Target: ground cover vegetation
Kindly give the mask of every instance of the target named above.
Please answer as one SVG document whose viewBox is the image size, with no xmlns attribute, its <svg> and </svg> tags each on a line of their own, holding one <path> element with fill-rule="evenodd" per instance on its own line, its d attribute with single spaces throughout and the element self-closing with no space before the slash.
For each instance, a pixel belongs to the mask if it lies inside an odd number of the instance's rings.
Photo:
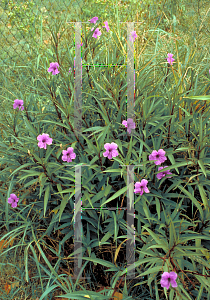
<svg viewBox="0 0 210 300">
<path fill-rule="evenodd" d="M 50 299 L 210 299 L 210 235 L 209 134 L 210 66 L 209 51 L 210 9 L 208 1 L 139 1 L 54 1 L 4 1 L 0 5 L 1 20 L 0 29 L 2 38 L 0 60 L 1 65 L 0 84 L 1 109 L 0 120 L 0 274 L 0 299 Z M 75 166 L 79 164 L 90 165 L 81 167 L 82 217 L 82 279 L 74 279 L 74 220 Z M 74 121 L 75 28 L 74 21 L 82 21 L 82 35 L 81 44 L 76 45 L 82 52 L 82 126 L 84 135 L 79 137 L 75 134 Z M 134 45 L 135 53 L 135 115 L 133 119 L 127 117 L 127 22 L 137 22 L 129 38 Z M 132 187 L 135 212 L 134 224 L 128 229 L 126 210 L 121 209 L 127 205 L 127 165 L 134 165 L 134 182 Z M 127 230 L 135 233 L 135 278 L 130 279 L 126 276 L 133 266 L 127 266 L 126 255 Z"/>
</svg>

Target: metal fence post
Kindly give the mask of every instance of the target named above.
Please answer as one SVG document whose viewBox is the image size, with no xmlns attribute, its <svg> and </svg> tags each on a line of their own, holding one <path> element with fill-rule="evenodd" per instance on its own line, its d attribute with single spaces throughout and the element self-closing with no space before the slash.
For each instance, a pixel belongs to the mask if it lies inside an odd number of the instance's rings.
<svg viewBox="0 0 210 300">
<path fill-rule="evenodd" d="M 75 25 L 75 75 L 75 90 L 74 109 L 74 127 L 75 133 L 78 137 L 78 139 L 80 134 L 81 136 L 82 122 L 82 85 L 82 77 L 81 58 L 81 47 L 77 47 L 77 45 L 81 43 L 81 22 L 76 22 Z"/>
<path fill-rule="evenodd" d="M 127 169 L 127 208 L 127 230 L 126 253 L 127 266 L 133 265 L 134 267 L 127 276 L 128 279 L 135 279 L 135 246 L 134 242 L 135 230 L 133 235 L 128 229 L 129 227 L 133 229 L 134 223 L 134 188 L 133 190 L 134 182 L 134 166 L 128 164 Z M 82 76 L 81 59 L 81 47 L 77 47 L 81 42 L 81 23 L 85 22 L 67 22 L 70 23 L 75 23 L 75 91 L 74 114 L 74 129 L 77 136 L 81 135 L 82 121 L 82 97 L 81 80 Z M 81 165 L 77 165 L 75 168 L 75 202 L 74 225 L 74 238 L 75 236 L 74 245 L 75 243 L 74 252 L 78 250 L 76 261 L 74 261 L 74 274 L 73 279 L 77 279 L 81 270 L 82 258 L 82 250 L 81 229 L 82 229 L 81 216 Z M 134 119 L 135 116 L 134 111 L 135 102 L 134 95 L 134 45 L 130 39 L 131 33 L 134 29 L 134 22 L 127 22 L 127 36 L 128 44 L 127 67 L 127 112 L 128 118 Z M 111 210 L 116 210 L 116 208 L 104 208 Z M 80 277 L 80 279 L 87 279 L 87 277 Z M 133 135 L 133 129 L 130 134 Z"/>
</svg>

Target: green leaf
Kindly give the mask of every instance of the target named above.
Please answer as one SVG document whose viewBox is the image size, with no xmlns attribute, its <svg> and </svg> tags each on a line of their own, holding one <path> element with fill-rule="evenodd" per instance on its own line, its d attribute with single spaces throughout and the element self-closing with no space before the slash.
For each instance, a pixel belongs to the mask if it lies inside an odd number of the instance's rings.
<svg viewBox="0 0 210 300">
<path fill-rule="evenodd" d="M 177 164 L 175 162 L 175 160 L 172 154 L 168 154 L 168 157 L 172 165 L 173 165 Z M 179 174 L 179 171 L 177 167 L 175 167 L 176 172 Z"/>
<path fill-rule="evenodd" d="M 24 261 L 25 269 L 26 273 L 25 278 L 27 282 L 29 281 L 28 278 L 28 247 L 30 246 L 26 247 L 25 246 L 24 253 Z"/>
<path fill-rule="evenodd" d="M 119 169 L 111 169 L 103 171 L 103 173 L 110 172 L 116 172 L 116 175 L 121 174 L 121 173 Z"/>
<path fill-rule="evenodd" d="M 156 209 L 158 216 L 158 220 L 160 220 L 160 202 L 158 198 L 156 196 L 155 199 L 156 205 Z"/>
<path fill-rule="evenodd" d="M 116 215 L 114 211 L 112 211 L 113 218 L 114 222 L 114 243 L 116 241 L 117 237 L 118 229 L 117 231 L 118 227 L 117 229 L 118 225 L 117 227 Z"/>
<path fill-rule="evenodd" d="M 209 212 L 210 203 L 206 196 L 206 194 L 202 184 L 200 183 L 198 183 L 198 186 L 199 190 L 203 203 L 203 204 L 205 208 L 205 210 L 208 210 Z"/>
<path fill-rule="evenodd" d="M 161 244 L 157 245 L 153 245 L 147 248 L 148 249 L 162 249 L 166 251 L 164 252 L 168 252 L 169 251 L 169 247 L 166 247 L 165 244 Z M 145 252 L 145 253 L 149 254 L 146 252 Z"/>
<path fill-rule="evenodd" d="M 163 236 L 161 239 L 157 236 L 159 235 L 157 235 L 151 230 L 145 226 L 143 226 L 142 229 L 146 229 L 150 234 L 152 237 L 156 242 L 156 243 L 160 245 L 162 243 L 166 245 L 164 246 L 167 246 L 167 242 L 163 240 Z"/>
<path fill-rule="evenodd" d="M 20 140 L 19 141 L 20 137 L 17 138 L 17 137 L 10 133 L 10 137 L 14 138 L 16 141 L 18 143 L 22 146 L 24 147 L 24 145 Z"/>
<path fill-rule="evenodd" d="M 146 203 L 147 202 L 144 202 L 143 207 L 143 209 L 147 219 L 151 225 L 150 219 L 152 218 L 151 215 L 150 211 Z"/>
<path fill-rule="evenodd" d="M 100 139 L 99 145 L 100 150 L 102 147 L 102 145 L 106 144 L 104 142 L 105 139 L 110 126 L 111 126 L 111 122 L 108 126 L 104 127 L 102 128 L 104 128 L 103 133 L 101 133 L 98 137 L 99 141 Z"/>
<path fill-rule="evenodd" d="M 72 129 L 68 127 L 70 126 L 65 125 L 64 123 L 52 121 L 47 120 L 43 120 L 43 122 L 48 123 L 55 124 L 53 125 L 58 125 L 60 127 L 64 127 L 69 130 L 70 130 Z"/>
<path fill-rule="evenodd" d="M 67 112 L 67 108 L 65 107 L 66 105 L 62 95 L 60 91 L 60 87 L 58 86 L 56 90 L 56 96 L 59 94 L 61 100 L 63 105 L 63 108 L 61 108 L 61 106 L 58 102 L 57 105 L 60 110 L 61 110 L 65 117 L 67 117 L 67 113 L 65 112 Z"/>
<path fill-rule="evenodd" d="M 114 199 L 115 199 L 125 192 L 126 192 L 128 187 L 126 186 L 120 190 L 114 194 L 114 195 L 104 202 L 102 203 L 101 207 L 107 203 L 113 200 Z"/>
<path fill-rule="evenodd" d="M 56 296 L 57 298 L 62 297 L 62 299 L 67 299 L 87 300 L 89 298 L 90 300 L 99 299 L 99 296 L 101 300 L 102 299 L 107 300 L 107 296 L 105 296 L 100 293 L 91 291 L 86 291 L 87 290 L 83 291 L 78 291 L 65 294 L 64 294 L 60 296 Z M 40 298 L 41 300 L 45 298 Z M 53 286 L 54 288 L 54 285 Z"/>
<path fill-rule="evenodd" d="M 51 286 L 46 289 L 39 299 L 39 300 L 43 300 L 51 291 L 57 287 L 59 286 L 55 284 Z"/>
<path fill-rule="evenodd" d="M 36 178 L 32 180 L 31 181 L 26 183 L 24 186 L 24 188 L 28 188 L 26 187 L 31 186 L 37 183 L 38 182 L 38 178 Z M 23 178 L 22 176 L 21 179 Z"/>
<path fill-rule="evenodd" d="M 112 230 L 111 232 L 109 231 L 105 234 L 103 238 L 102 238 L 100 243 L 103 242 L 101 243 L 105 242 L 113 235 L 114 231 Z"/>
<path fill-rule="evenodd" d="M 133 139 L 132 135 L 130 139 L 129 147 L 126 157 L 126 165 L 129 165 L 130 161 L 131 153 L 133 149 L 133 145 L 137 142 L 135 140 L 132 144 L 132 137 Z"/>
<path fill-rule="evenodd" d="M 38 136 L 37 132 L 36 131 L 32 125 L 31 126 L 31 122 L 30 124 L 28 120 L 26 117 L 26 116 L 23 115 L 23 118 L 26 126 L 28 130 L 28 132 L 34 132 L 32 133 L 36 136 Z"/>
<path fill-rule="evenodd" d="M 113 270 L 118 271 L 119 271 L 119 268 L 118 268 L 113 264 L 112 263 L 101 259 L 93 258 L 87 257 L 89 258 L 85 257 L 82 257 L 82 261 L 84 258 L 84 260 L 91 261 L 95 263 L 101 264 L 101 265 L 109 268 L 113 268 Z M 126 270 L 125 271 L 126 273 Z"/>
<path fill-rule="evenodd" d="M 63 198 L 60 205 L 59 216 L 59 222 L 60 222 L 62 214 L 68 202 L 69 196 L 67 195 L 65 195 L 64 200 Z"/>
<path fill-rule="evenodd" d="M 173 221 L 171 220 L 169 227 L 169 248 L 171 249 L 174 244 L 176 244 L 176 239 L 177 241 L 176 237 L 176 233 Z M 170 219 L 171 219 L 171 218 L 169 215 Z"/>
<path fill-rule="evenodd" d="M 188 165 L 189 164 L 193 164 L 193 162 L 191 161 L 187 161 L 189 162 L 185 162 L 177 163 L 174 165 L 169 166 L 165 168 L 164 166 L 164 171 L 169 170 L 171 170 L 179 167 Z M 158 171 L 154 174 L 157 174 L 161 172 L 162 170 Z"/>
<path fill-rule="evenodd" d="M 43 259 L 44 259 L 45 262 L 48 266 L 52 274 L 54 274 L 54 275 L 57 279 L 58 281 L 59 279 L 59 277 L 57 273 L 52 267 L 45 255 L 43 251 L 42 250 L 42 249 L 39 244 L 39 241 L 37 241 L 33 228 L 32 229 L 32 234 L 34 239 L 36 243 L 36 245 L 39 250 L 41 254 Z M 43 269 L 43 266 L 42 267 Z"/>
<path fill-rule="evenodd" d="M 34 256 L 33 261 L 34 259 L 38 270 L 40 280 L 42 289 L 43 291 L 43 284 L 41 278 L 42 275 L 41 274 L 39 262 L 39 259 L 38 259 L 35 251 L 32 245 L 31 246 L 31 242 L 29 245 L 32 252 Z"/>
<path fill-rule="evenodd" d="M 91 141 L 84 136 L 83 136 L 87 143 L 89 149 L 95 153 L 95 154 L 98 153 L 97 148 L 93 145 L 92 141 Z"/>
<path fill-rule="evenodd" d="M 70 199 L 75 193 L 75 189 L 74 188 L 71 188 L 64 190 L 61 192 L 54 193 L 54 195 L 58 194 L 62 194 L 71 192 L 73 193 L 70 195 Z M 73 191 L 74 192 L 72 192 L 72 191 Z"/>
<path fill-rule="evenodd" d="M 199 160 L 197 161 L 199 165 L 200 166 L 203 173 L 204 173 L 205 177 L 207 177 L 206 170 L 205 172 L 205 167 L 202 160 Z"/>
<path fill-rule="evenodd" d="M 177 242 L 180 244 L 182 244 L 194 239 L 197 239 L 210 240 L 210 237 L 207 237 L 200 234 L 197 235 L 193 234 L 195 235 L 191 234 L 185 234 L 184 237 L 180 238 L 179 237 Z"/>
<path fill-rule="evenodd" d="M 32 153 L 33 157 L 42 165 L 42 161 L 36 154 Z"/>
<path fill-rule="evenodd" d="M 12 172 L 9 177 L 16 173 L 20 170 L 29 166 L 31 167 L 31 163 L 27 163 L 19 167 Z M 24 171 L 26 171 L 25 169 Z"/>
<path fill-rule="evenodd" d="M 118 162 L 119 162 L 120 165 L 125 165 L 125 163 L 117 157 L 114 157 L 113 159 Z M 121 155 L 120 154 L 120 156 L 121 156 Z M 119 171 L 119 170 L 118 169 L 118 171 Z"/>
<path fill-rule="evenodd" d="M 44 163 L 46 164 L 49 157 L 54 150 L 55 150 L 56 146 L 52 148 L 51 147 L 47 147 L 46 155 L 45 156 Z M 48 166 L 49 168 L 49 164 L 48 162 Z"/>
<path fill-rule="evenodd" d="M 200 213 L 202 221 L 203 221 L 203 211 L 201 206 L 195 197 L 193 197 L 186 189 L 185 190 L 183 186 L 178 185 L 177 187 L 179 187 L 181 191 L 182 191 L 191 199 L 194 204 L 198 209 Z"/>
<path fill-rule="evenodd" d="M 39 62 L 41 55 L 40 53 L 37 58 L 37 70 L 39 66 Z M 42 16 L 41 15 L 41 17 L 42 17 Z M 42 26 L 42 23 L 41 24 Z M 42 39 L 41 38 L 41 40 L 42 40 Z"/>
<path fill-rule="evenodd" d="M 184 96 L 183 98 L 193 99 L 198 100 L 210 100 L 210 95 L 206 95 L 204 96 L 187 96 L 189 97 Z"/>
<path fill-rule="evenodd" d="M 112 187 L 112 186 L 108 184 L 105 189 L 104 195 L 107 196 L 109 193 Z"/>
<path fill-rule="evenodd" d="M 157 266 L 153 268 L 150 268 L 146 271 L 142 273 L 141 274 L 140 276 L 142 277 L 143 276 L 154 273 L 157 273 L 161 271 L 161 266 Z M 156 258 L 157 261 L 161 259 Z"/>
<path fill-rule="evenodd" d="M 85 202 L 85 198 L 86 200 L 87 198 L 90 205 L 92 208 L 93 210 L 94 208 L 91 201 L 89 194 L 87 191 L 84 191 L 84 197 L 85 195 L 84 200 Z"/>
<path fill-rule="evenodd" d="M 39 177 L 39 181 L 40 185 L 39 184 L 40 187 L 39 198 L 41 198 L 42 193 L 46 182 L 48 178 L 46 176 L 43 172 Z M 43 177 L 45 178 L 42 178 Z"/>
<path fill-rule="evenodd" d="M 153 133 L 157 131 L 161 126 L 162 128 L 162 126 L 166 121 L 164 118 L 163 122 L 161 122 L 157 125 L 154 126 L 152 130 L 149 131 L 149 136 L 147 137 L 152 136 Z M 154 106 L 151 106 L 150 109 L 151 110 L 154 109 Z M 148 116 L 151 112 L 152 111 L 149 111 L 148 114 Z M 163 100 L 161 99 L 159 101 L 160 102 Z M 158 104 L 158 100 L 156 104 L 157 105 Z"/>
<path fill-rule="evenodd" d="M 45 216 L 46 210 L 49 198 L 50 186 L 51 185 L 48 185 L 45 191 L 44 202 L 44 218 Z"/>
<path fill-rule="evenodd" d="M 94 132 L 92 135 L 95 133 L 99 132 L 104 130 L 106 128 L 99 126 L 94 126 L 96 127 L 91 127 L 84 130 L 81 132 L 86 132 L 90 131 Z"/>
</svg>

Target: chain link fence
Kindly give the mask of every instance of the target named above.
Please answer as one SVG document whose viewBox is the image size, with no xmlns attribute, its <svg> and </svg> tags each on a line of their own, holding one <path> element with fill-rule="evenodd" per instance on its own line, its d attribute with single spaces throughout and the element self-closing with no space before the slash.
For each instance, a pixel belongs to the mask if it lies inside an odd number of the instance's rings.
<svg viewBox="0 0 210 300">
<path fill-rule="evenodd" d="M 87 14 L 81 13 L 84 11 L 89 13 L 90 18 L 93 17 L 93 13 L 86 9 L 87 1 L 79 1 L 70 2 L 65 0 L 55 1 L 28 1 L 2 0 L 0 7 L 0 20 L 1 40 L 0 65 L 5 66 L 18 65 L 18 63 L 25 64 L 35 56 L 38 43 L 41 47 L 39 50 L 45 51 L 45 46 L 49 46 L 50 33 L 47 27 L 54 24 L 62 19 L 64 27 L 73 30 L 73 26 L 67 25 L 65 21 L 88 21 L 83 19 Z M 192 24 L 196 25 L 198 33 L 203 33 L 209 35 L 210 31 L 210 8 L 209 1 L 198 0 L 185 4 L 180 1 L 166 1 L 165 8 L 168 7 L 169 15 L 164 8 L 165 17 L 160 24 L 165 26 L 165 28 L 170 27 L 170 18 L 176 28 L 178 26 L 176 18 L 177 13 L 182 14 L 182 21 L 191 17 L 191 23 L 185 25 L 190 29 Z M 161 10 L 161 6 L 163 6 L 163 1 L 159 1 L 161 4 L 148 4 L 141 1 L 138 6 L 138 11 L 133 4 L 133 12 L 136 19 L 135 12 L 139 12 L 140 17 L 145 20 L 149 18 L 151 23 L 156 24 L 160 20 Z M 103 14 L 111 20 L 113 15 L 113 10 L 109 7 L 108 13 Z M 106 11 L 106 5 L 99 6 L 104 1 L 95 1 L 95 7 L 103 7 Z M 120 5 L 121 1 L 119 1 L 119 16 L 121 9 L 124 13 L 125 5 Z M 122 21 L 136 21 L 138 20 L 131 20 L 127 14 Z M 102 14 L 99 9 L 96 15 Z"/>
</svg>

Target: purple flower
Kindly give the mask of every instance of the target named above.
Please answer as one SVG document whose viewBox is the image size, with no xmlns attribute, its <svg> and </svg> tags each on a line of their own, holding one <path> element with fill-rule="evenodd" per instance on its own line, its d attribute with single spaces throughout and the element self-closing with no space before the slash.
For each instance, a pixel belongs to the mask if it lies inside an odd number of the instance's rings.
<svg viewBox="0 0 210 300">
<path fill-rule="evenodd" d="M 75 150 L 71 147 L 70 148 L 69 146 L 67 150 L 63 150 L 62 153 L 63 154 L 62 159 L 64 161 L 71 162 L 73 158 L 74 160 L 76 157 L 76 155 L 73 151 Z"/>
<path fill-rule="evenodd" d="M 106 25 L 101 27 L 105 27 L 108 33 L 110 29 L 110 27 L 109 29 L 108 22 L 106 21 L 103 23 Z"/>
<path fill-rule="evenodd" d="M 168 171 L 170 170 L 167 170 L 162 172 L 158 174 L 157 173 L 157 178 L 159 179 L 163 179 L 161 178 L 165 177 L 165 175 L 169 174 L 173 174 Z M 165 168 L 169 167 L 167 166 L 163 167 L 159 167 L 158 170 L 158 171 L 164 168 Z M 172 178 L 170 177 L 172 176 L 168 177 L 168 178 Z"/>
<path fill-rule="evenodd" d="M 172 287 L 177 287 L 176 278 L 177 278 L 177 274 L 174 272 L 169 272 L 171 273 L 165 272 L 162 275 L 162 277 L 160 283 L 161 283 L 161 287 L 166 287 L 168 290 L 170 286 L 170 283 Z"/>
<path fill-rule="evenodd" d="M 96 38 L 101 35 L 101 33 L 99 29 L 100 28 L 96 28 L 96 29 L 92 37 Z"/>
<path fill-rule="evenodd" d="M 169 64 L 172 65 L 173 65 L 173 63 L 174 59 L 172 58 L 173 54 L 169 53 L 167 54 L 168 56 L 168 58 L 166 58 Z"/>
<path fill-rule="evenodd" d="M 150 193 L 150 192 L 146 185 L 147 185 L 148 181 L 144 179 L 142 179 L 141 182 L 136 182 L 135 185 L 136 190 L 135 188 L 134 193 L 140 193 L 140 195 L 142 195 L 144 191 L 146 193 Z"/>
<path fill-rule="evenodd" d="M 46 151 L 47 144 L 50 145 L 52 144 L 52 138 L 50 138 L 48 134 L 43 133 L 43 134 L 38 136 L 37 139 L 39 141 L 38 146 L 40 148 L 44 148 Z"/>
<path fill-rule="evenodd" d="M 210 70 L 209 68 L 209 72 L 210 74 Z"/>
<path fill-rule="evenodd" d="M 107 151 L 103 153 L 103 156 L 106 157 L 108 156 L 109 159 L 113 159 L 111 158 L 118 156 L 119 154 L 117 150 L 116 150 L 118 146 L 116 143 L 112 142 L 110 145 L 110 143 L 106 143 L 104 146 L 104 147 L 106 150 Z"/>
<path fill-rule="evenodd" d="M 50 68 L 49 66 L 48 72 L 52 72 L 52 75 L 55 75 L 61 72 L 58 71 L 59 65 L 56 61 L 55 63 L 50 63 Z"/>
<path fill-rule="evenodd" d="M 122 123 L 122 125 L 124 125 L 127 129 L 128 127 L 128 131 L 131 135 L 131 129 L 135 129 L 135 126 L 136 128 L 134 121 L 133 123 L 133 119 L 129 118 L 128 118 L 127 122 L 125 119 Z"/>
<path fill-rule="evenodd" d="M 137 31 L 133 31 L 132 33 L 131 31 L 131 34 L 129 38 L 131 42 L 134 42 L 136 37 L 137 37 L 136 32 Z"/>
<path fill-rule="evenodd" d="M 70 66 L 69 71 L 70 72 L 71 71 L 72 73 L 71 68 Z"/>
<path fill-rule="evenodd" d="M 90 21 L 90 23 L 94 23 L 94 24 L 98 21 L 98 17 L 94 17 L 91 19 L 87 21 Z"/>
<path fill-rule="evenodd" d="M 17 207 L 17 204 L 19 200 L 19 198 L 16 198 L 18 197 L 14 194 L 10 194 L 10 197 L 8 199 L 8 203 L 12 205 L 10 206 L 14 208 L 15 207 Z"/>
<path fill-rule="evenodd" d="M 18 106 L 20 111 L 21 108 L 21 112 L 24 108 L 23 103 L 24 103 L 23 100 L 16 99 L 15 101 L 14 99 L 13 109 L 16 109 Z"/>
<path fill-rule="evenodd" d="M 154 163 L 157 165 L 159 165 L 164 162 L 167 158 L 165 156 L 165 151 L 163 149 L 159 149 L 158 151 L 154 150 L 152 153 L 152 154 L 149 155 L 149 160 L 157 160 Z"/>
</svg>

